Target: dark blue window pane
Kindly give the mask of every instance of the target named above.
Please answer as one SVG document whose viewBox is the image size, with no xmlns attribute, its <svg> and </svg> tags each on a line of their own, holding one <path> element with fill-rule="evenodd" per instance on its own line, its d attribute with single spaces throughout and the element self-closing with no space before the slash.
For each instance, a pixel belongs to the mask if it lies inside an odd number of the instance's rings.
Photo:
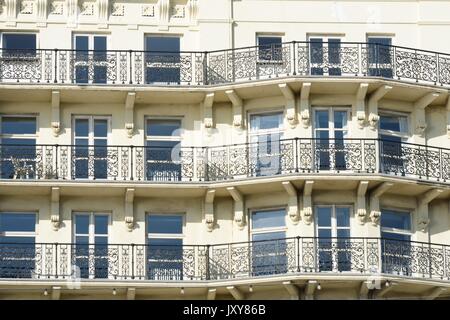
<svg viewBox="0 0 450 320">
<path fill-rule="evenodd" d="M 341 42 L 340 39 L 329 39 L 328 42 L 328 59 L 329 63 L 338 64 L 342 63 L 341 62 L 340 55 Z"/>
<path fill-rule="evenodd" d="M 182 234 L 183 220 L 182 216 L 166 215 L 149 215 L 147 221 L 147 227 L 148 233 L 176 234 Z"/>
<path fill-rule="evenodd" d="M 95 215 L 94 219 L 95 225 L 95 234 L 98 235 L 102 234 L 103 235 L 107 235 L 108 233 L 108 225 L 109 217 L 106 215 Z"/>
<path fill-rule="evenodd" d="M 97 137 L 107 137 L 108 131 L 108 120 L 104 119 L 95 119 L 94 122 L 94 136 Z"/>
<path fill-rule="evenodd" d="M 36 223 L 36 214 L 32 213 L 0 213 L 0 232 L 34 232 Z"/>
<path fill-rule="evenodd" d="M 381 235 L 382 238 L 386 239 L 390 239 L 394 240 L 403 241 L 409 242 L 411 240 L 411 236 L 410 235 L 398 234 L 399 233 L 382 232 Z"/>
<path fill-rule="evenodd" d="M 311 62 L 314 63 L 323 63 L 323 40 L 320 38 L 311 38 L 310 40 L 311 58 Z"/>
<path fill-rule="evenodd" d="M 263 211 L 253 212 L 252 217 L 252 228 L 255 229 L 262 228 L 285 227 L 285 219 L 286 213 L 284 209 L 279 209 L 281 210 L 277 210 Z"/>
<path fill-rule="evenodd" d="M 331 227 L 331 221 L 332 211 L 331 207 L 317 207 L 318 223 L 319 226 L 322 227 Z"/>
<path fill-rule="evenodd" d="M 76 234 L 88 234 L 89 232 L 89 215 L 76 215 L 75 222 L 76 230 Z"/>
<path fill-rule="evenodd" d="M 147 120 L 147 135 L 150 136 L 179 136 L 180 134 L 178 130 L 180 129 L 181 124 L 179 120 Z"/>
<path fill-rule="evenodd" d="M 75 133 L 77 137 L 87 137 L 89 134 L 89 123 L 88 119 L 76 119 L 75 122 Z"/>
<path fill-rule="evenodd" d="M 340 227 L 349 227 L 350 225 L 350 209 L 345 207 L 337 207 L 336 210 L 336 216 L 337 226 Z"/>
<path fill-rule="evenodd" d="M 13 117 L 3 116 L 1 126 L 1 134 L 36 134 L 36 117 Z"/>
<path fill-rule="evenodd" d="M 3 48 L 7 50 L 4 51 L 4 55 L 17 55 L 24 56 L 22 55 L 31 56 L 36 56 L 36 34 L 3 34 Z"/>
<path fill-rule="evenodd" d="M 159 37 L 149 36 L 145 38 L 145 50 L 148 51 L 164 53 L 179 53 L 180 49 L 180 38 L 174 37 Z"/>
<path fill-rule="evenodd" d="M 180 59 L 180 39 L 175 37 L 145 37 L 145 59 L 147 66 L 145 73 L 147 83 L 180 83 L 180 69 L 179 65 Z"/>
<path fill-rule="evenodd" d="M 258 37 L 258 47 L 259 45 L 258 51 L 259 49 L 258 55 L 260 60 L 273 60 L 277 61 L 282 60 L 282 41 L 281 37 Z"/>
<path fill-rule="evenodd" d="M 407 231 L 411 230 L 411 217 L 409 213 L 405 212 L 399 212 L 384 210 L 382 210 L 381 217 L 381 226 L 385 228 L 394 228 L 398 229 L 407 230 Z"/>
<path fill-rule="evenodd" d="M 380 118 L 380 129 L 400 132 L 404 132 L 406 130 L 407 122 L 406 117 L 393 116 L 381 115 Z"/>
<path fill-rule="evenodd" d="M 266 232 L 268 233 L 263 233 L 253 234 L 252 236 L 252 240 L 255 241 L 261 241 L 272 240 L 285 239 L 286 237 L 286 236 L 285 232 Z"/>
<path fill-rule="evenodd" d="M 94 36 L 94 60 L 97 61 L 106 61 L 107 39 L 105 36 Z"/>
</svg>

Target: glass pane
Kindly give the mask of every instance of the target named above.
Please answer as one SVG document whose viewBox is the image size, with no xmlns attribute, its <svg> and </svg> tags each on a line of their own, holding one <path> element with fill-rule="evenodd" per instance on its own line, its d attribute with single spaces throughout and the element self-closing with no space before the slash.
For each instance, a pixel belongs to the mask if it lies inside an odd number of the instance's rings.
<svg viewBox="0 0 450 320">
<path fill-rule="evenodd" d="M 334 114 L 334 125 L 335 129 L 343 129 L 347 128 L 347 112 L 345 111 L 335 111 Z"/>
<path fill-rule="evenodd" d="M 317 207 L 318 222 L 318 226 L 323 227 L 331 227 L 332 208 L 330 207 Z"/>
<path fill-rule="evenodd" d="M 180 134 L 179 130 L 181 126 L 181 122 L 178 120 L 147 120 L 147 136 L 179 136 Z"/>
<path fill-rule="evenodd" d="M 75 135 L 78 137 L 88 137 L 89 133 L 89 120 L 87 119 L 76 119 L 75 122 Z"/>
<path fill-rule="evenodd" d="M 75 238 L 77 244 L 89 244 L 89 236 L 76 236 L 76 240 Z"/>
<path fill-rule="evenodd" d="M 329 63 L 338 64 L 340 63 L 340 46 L 341 48 L 340 41 L 341 43 L 340 39 L 329 39 L 328 42 L 328 48 L 329 52 L 328 53 L 328 57 Z M 340 74 L 335 74 L 338 75 Z"/>
<path fill-rule="evenodd" d="M 258 42 L 259 48 L 258 55 L 260 60 L 282 60 L 282 41 L 281 37 L 258 37 Z"/>
<path fill-rule="evenodd" d="M 284 232 L 269 232 L 267 233 L 263 233 L 253 234 L 252 237 L 252 241 L 261 241 L 270 240 L 285 239 L 286 237 L 286 233 Z"/>
<path fill-rule="evenodd" d="M 76 50 L 85 50 L 85 51 L 89 50 L 89 40 L 88 36 L 76 36 L 75 41 L 75 46 Z"/>
<path fill-rule="evenodd" d="M 385 115 L 381 115 L 380 118 L 380 129 L 385 130 L 389 130 L 399 132 L 406 132 L 407 130 L 407 119 L 406 117 L 398 116 Z"/>
<path fill-rule="evenodd" d="M 36 117 L 14 117 L 2 116 L 1 133 L 4 134 L 36 134 Z"/>
<path fill-rule="evenodd" d="M 12 50 L 4 52 L 8 55 L 36 55 L 36 34 L 3 34 L 3 48 Z"/>
<path fill-rule="evenodd" d="M 282 38 L 280 37 L 258 36 L 258 45 L 261 46 L 262 46 L 281 45 L 282 41 Z"/>
<path fill-rule="evenodd" d="M 316 128 L 329 128 L 329 112 L 325 110 L 321 111 L 316 111 L 315 114 L 315 124 Z"/>
<path fill-rule="evenodd" d="M 321 238 L 325 238 L 325 239 L 333 237 L 332 236 L 332 234 L 331 229 L 319 229 L 318 232 L 318 237 Z"/>
<path fill-rule="evenodd" d="M 108 120 L 104 119 L 94 119 L 94 136 L 97 137 L 107 137 L 108 131 Z"/>
<path fill-rule="evenodd" d="M 285 221 L 286 211 L 283 209 L 279 210 L 261 211 L 252 213 L 252 229 L 264 228 L 283 227 L 286 225 Z"/>
<path fill-rule="evenodd" d="M 75 225 L 76 229 L 75 230 L 76 234 L 89 234 L 89 215 L 76 215 L 75 220 Z"/>
<path fill-rule="evenodd" d="M 105 36 L 94 36 L 94 50 L 102 51 L 106 51 L 107 49 L 107 37 Z"/>
<path fill-rule="evenodd" d="M 109 217 L 106 215 L 95 215 L 94 219 L 95 223 L 95 234 L 97 235 L 104 234 L 102 235 L 107 235 L 108 233 L 108 223 Z"/>
<path fill-rule="evenodd" d="M 411 241 L 411 236 L 409 235 L 400 234 L 396 233 L 386 232 L 382 232 L 381 235 L 382 238 L 385 239 L 389 239 L 403 241 Z"/>
<path fill-rule="evenodd" d="M 35 232 L 36 217 L 36 213 L 0 213 L 0 232 Z"/>
<path fill-rule="evenodd" d="M 404 212 L 398 212 L 386 210 L 382 210 L 381 217 L 381 224 L 382 228 L 394 228 L 398 229 L 407 230 L 407 231 L 411 230 L 411 218 L 410 213 Z"/>
<path fill-rule="evenodd" d="M 311 56 L 311 63 L 323 63 L 323 39 L 321 38 L 310 38 Z"/>
<path fill-rule="evenodd" d="M 337 237 L 340 238 L 349 238 L 350 236 L 350 230 L 348 229 L 338 229 L 337 232 Z"/>
<path fill-rule="evenodd" d="M 180 50 L 180 38 L 174 37 L 158 37 L 150 36 L 145 38 L 145 50 L 148 51 L 171 52 L 179 52 Z"/>
<path fill-rule="evenodd" d="M 101 249 L 102 248 L 106 249 L 108 247 L 106 246 L 108 243 L 108 237 L 104 236 L 96 236 L 94 240 L 97 247 Z"/>
<path fill-rule="evenodd" d="M 251 125 L 251 130 L 262 130 L 277 129 L 282 128 L 283 118 L 283 117 L 282 113 L 276 113 L 274 114 L 252 115 L 250 119 Z"/>
<path fill-rule="evenodd" d="M 337 207 L 336 210 L 336 214 L 337 226 L 340 227 L 349 227 L 350 225 L 350 208 L 346 207 Z"/>
<path fill-rule="evenodd" d="M 176 215 L 148 215 L 147 226 L 148 233 L 177 234 L 182 234 L 183 232 L 182 227 L 183 229 L 183 220 L 182 216 Z"/>
</svg>

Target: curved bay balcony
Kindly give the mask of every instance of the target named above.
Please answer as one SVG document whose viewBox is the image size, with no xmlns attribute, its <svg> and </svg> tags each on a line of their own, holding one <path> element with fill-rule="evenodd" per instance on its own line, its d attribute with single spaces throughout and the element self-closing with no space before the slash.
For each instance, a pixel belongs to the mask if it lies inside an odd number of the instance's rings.
<svg viewBox="0 0 450 320">
<path fill-rule="evenodd" d="M 0 177 L 4 180 L 34 181 L 38 180 L 121 181 L 158 182 L 170 183 L 227 181 L 260 177 L 271 177 L 280 175 L 329 173 L 346 175 L 351 174 L 382 174 L 443 183 L 448 183 L 450 179 L 450 150 L 442 148 L 377 139 L 319 139 L 295 138 L 293 139 L 275 140 L 269 143 L 262 142 L 210 147 L 185 147 L 178 145 L 172 148 L 140 146 L 32 145 L 0 145 Z"/>
<path fill-rule="evenodd" d="M 174 246 L 121 244 L 65 244 L 13 243 L 1 242 L 0 247 L 0 279 L 32 279 L 39 280 L 78 278 L 82 279 L 183 281 L 202 280 L 226 280 L 278 275 L 325 273 L 367 275 L 389 275 L 425 279 L 450 281 L 450 247 L 445 245 L 375 238 L 315 238 L 298 237 L 272 240 L 214 245 Z"/>
<path fill-rule="evenodd" d="M 224 84 L 237 82 L 288 76 L 305 76 L 360 77 L 367 76 L 418 82 L 426 84 L 445 86 L 450 86 L 450 54 L 429 51 L 411 48 L 373 43 L 343 42 L 324 42 L 319 44 L 313 42 L 295 41 L 276 45 L 249 47 L 207 52 L 163 52 L 126 50 L 92 51 L 56 49 L 52 50 L 42 49 L 0 49 L 0 82 L 5 83 L 31 83 L 90 84 L 99 85 L 103 84 L 164 85 L 195 85 L 199 86 Z"/>
</svg>

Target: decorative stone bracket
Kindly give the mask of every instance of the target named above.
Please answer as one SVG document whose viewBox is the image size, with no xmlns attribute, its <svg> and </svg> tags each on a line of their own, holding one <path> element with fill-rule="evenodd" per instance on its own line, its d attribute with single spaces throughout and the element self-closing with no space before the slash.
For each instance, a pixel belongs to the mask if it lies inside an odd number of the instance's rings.
<svg viewBox="0 0 450 320">
<path fill-rule="evenodd" d="M 236 128 L 242 128 L 244 124 L 243 121 L 243 101 L 238 95 L 235 90 L 227 90 L 225 92 L 232 103 L 233 107 L 233 126 Z"/>
<path fill-rule="evenodd" d="M 168 28 L 170 17 L 170 0 L 159 0 L 158 2 L 159 16 L 159 30 L 168 30 Z"/>
<path fill-rule="evenodd" d="M 366 206 L 366 197 L 365 197 L 369 183 L 368 181 L 361 181 L 358 186 L 357 193 L 357 207 L 356 214 L 360 224 L 363 225 L 365 222 L 367 213 Z"/>
<path fill-rule="evenodd" d="M 36 9 L 37 22 L 37 26 L 40 27 L 46 27 L 47 25 L 46 21 L 47 17 L 48 0 L 38 0 L 36 1 L 36 5 L 37 11 Z"/>
<path fill-rule="evenodd" d="M 51 124 L 53 134 L 56 138 L 58 136 L 61 130 L 60 119 L 60 92 L 58 91 L 52 91 L 51 100 L 52 111 L 51 116 L 52 117 Z"/>
<path fill-rule="evenodd" d="M 245 225 L 244 206 L 244 198 L 242 194 L 234 187 L 228 187 L 227 189 L 234 201 L 234 220 L 237 225 L 241 231 L 244 227 Z"/>
<path fill-rule="evenodd" d="M 440 93 L 429 93 L 424 96 L 414 103 L 415 125 L 415 133 L 420 136 L 423 136 L 427 127 L 427 125 L 425 115 L 425 109 L 436 99 L 440 96 Z"/>
<path fill-rule="evenodd" d="M 214 100 L 215 94 L 213 93 L 209 93 L 208 95 L 207 93 L 203 102 L 204 122 L 204 124 L 205 128 L 209 129 L 213 127 L 213 112 L 212 108 Z"/>
<path fill-rule="evenodd" d="M 289 84 L 283 83 L 285 84 L 280 84 L 278 85 L 280 89 L 286 100 L 286 116 L 287 120 L 293 130 L 296 126 L 297 122 L 296 101 L 295 94 L 293 90 L 287 85 Z"/>
<path fill-rule="evenodd" d="M 373 191 L 370 195 L 370 218 L 373 226 L 377 226 L 379 222 L 381 217 L 380 204 L 380 199 L 379 201 L 380 196 L 393 186 L 393 183 L 385 182 L 384 182 Z"/>
<path fill-rule="evenodd" d="M 51 216 L 50 218 L 53 228 L 54 231 L 58 231 L 60 227 L 61 222 L 60 215 L 60 188 L 58 187 L 52 187 L 51 190 Z"/>
<path fill-rule="evenodd" d="M 422 231 L 422 232 L 426 232 L 426 228 L 427 229 L 430 222 L 429 215 L 429 203 L 438 196 L 445 190 L 441 189 L 433 189 L 429 191 L 428 191 L 420 196 L 417 201 L 418 201 L 417 212 L 417 223 L 418 229 Z"/>
<path fill-rule="evenodd" d="M 303 83 L 300 95 L 300 111 L 301 121 L 305 129 L 309 128 L 310 124 L 310 102 L 309 97 L 310 95 L 311 83 Z"/>
<path fill-rule="evenodd" d="M 136 94 L 135 92 L 128 92 L 125 103 L 125 128 L 127 132 L 128 138 L 132 138 L 134 130 L 134 109 Z"/>
<path fill-rule="evenodd" d="M 305 224 L 310 225 L 312 222 L 313 215 L 312 206 L 312 193 L 314 182 L 315 181 L 305 181 L 305 184 L 303 190 L 303 207 L 301 213 L 302 218 L 305 223 Z"/>
<path fill-rule="evenodd" d="M 6 16 L 6 26 L 16 26 L 17 8 L 17 0 L 5 0 Z"/>
<path fill-rule="evenodd" d="M 372 130 L 376 130 L 378 126 L 379 119 L 378 110 L 378 102 L 393 88 L 390 86 L 384 85 L 380 87 L 370 96 L 370 97 L 368 101 L 369 117 L 369 125 Z"/>
<path fill-rule="evenodd" d="M 205 196 L 204 205 L 205 222 L 207 227 L 207 232 L 212 232 L 214 228 L 215 219 L 214 216 L 214 199 L 216 190 L 212 189 L 207 191 Z"/>
<path fill-rule="evenodd" d="M 288 214 L 290 218 L 294 225 L 298 224 L 300 217 L 298 205 L 298 194 L 297 190 L 294 185 L 290 182 L 288 181 L 284 181 L 286 182 L 282 182 L 282 184 L 286 191 L 289 196 L 288 205 Z"/>
<path fill-rule="evenodd" d="M 98 27 L 101 28 L 107 28 L 108 24 L 109 12 L 109 0 L 97 0 L 98 14 L 98 18 L 99 22 Z"/>
<path fill-rule="evenodd" d="M 128 231 L 130 232 L 133 230 L 134 226 L 134 205 L 135 189 L 133 188 L 127 188 L 125 192 L 125 223 Z"/>
<path fill-rule="evenodd" d="M 366 83 L 361 83 L 357 92 L 356 97 L 356 114 L 358 125 L 361 130 L 364 126 L 366 121 L 365 99 L 367 92 L 368 88 L 368 84 Z"/>
</svg>

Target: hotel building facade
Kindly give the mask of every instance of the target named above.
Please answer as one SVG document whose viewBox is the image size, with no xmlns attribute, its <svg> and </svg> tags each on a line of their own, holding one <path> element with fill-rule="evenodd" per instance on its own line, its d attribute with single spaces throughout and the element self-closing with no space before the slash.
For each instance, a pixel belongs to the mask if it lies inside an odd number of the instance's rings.
<svg viewBox="0 0 450 320">
<path fill-rule="evenodd" d="M 450 42 L 444 37 L 450 30 L 450 1 L 151 0 L 2 0 L 0 16 L 0 299 L 445 299 L 450 293 Z"/>
</svg>

